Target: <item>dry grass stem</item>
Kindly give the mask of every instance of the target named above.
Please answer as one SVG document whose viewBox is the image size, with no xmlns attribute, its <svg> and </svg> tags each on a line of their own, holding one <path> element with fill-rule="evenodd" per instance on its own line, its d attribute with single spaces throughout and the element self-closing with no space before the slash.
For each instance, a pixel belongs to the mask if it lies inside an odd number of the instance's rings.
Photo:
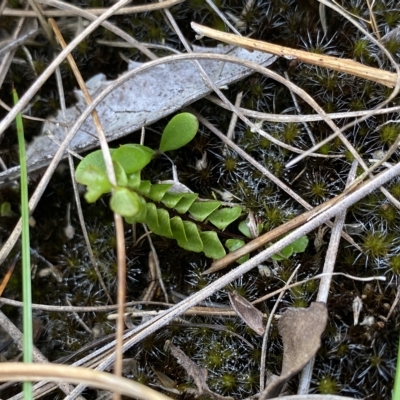
<svg viewBox="0 0 400 400">
<path fill-rule="evenodd" d="M 132 48 L 136 48 L 140 51 L 150 59 L 157 59 L 157 56 L 139 42 L 136 39 L 108 21 L 103 21 L 101 25 L 105 28 L 114 33 L 118 36 L 125 40 Z M 88 11 L 64 2 L 57 0 L 46 0 L 45 4 L 55 7 L 60 8 L 71 13 L 76 16 L 80 16 L 90 21 L 94 21 L 98 18 Z"/>
<path fill-rule="evenodd" d="M 112 14 L 115 15 L 127 15 L 135 13 L 149 12 L 170 7 L 183 2 L 185 0 L 166 0 L 162 2 L 138 6 L 123 7 Z M 76 14 L 70 11 L 67 3 L 57 2 L 58 5 L 62 5 L 58 8 L 65 8 L 65 10 L 43 10 L 42 12 L 45 17 L 60 17 L 75 16 Z M 31 17 L 33 18 L 38 17 L 34 11 L 23 11 L 10 8 L 5 8 L 2 15 L 13 17 Z M 84 10 L 94 16 L 100 16 L 107 12 L 109 8 L 89 8 Z M 55 3 L 50 0 L 37 0 L 38 3 L 53 6 Z"/>
<path fill-rule="evenodd" d="M 379 69 L 366 66 L 362 64 L 349 59 L 339 58 L 321 54 L 317 54 L 273 44 L 245 37 L 235 35 L 220 31 L 192 22 L 191 25 L 197 34 L 227 43 L 242 47 L 251 50 L 263 51 L 272 54 L 289 59 L 293 59 L 310 64 L 346 73 L 379 83 L 392 88 L 396 85 L 397 79 L 397 74 Z"/>
<path fill-rule="evenodd" d="M 88 386 L 94 387 L 125 395 L 131 397 L 146 400 L 170 400 L 170 398 L 148 387 L 134 381 L 123 378 L 107 373 L 91 370 L 87 368 L 83 368 L 61 365 L 44 363 L 38 364 L 4 363 L 0 363 L 0 381 L 19 380 L 28 380 L 39 381 L 44 380 L 48 381 L 77 383 L 84 382 Z"/>
<path fill-rule="evenodd" d="M 109 311 L 116 310 L 118 306 L 117 305 L 99 306 L 58 306 L 37 304 L 33 304 L 32 307 L 34 309 L 46 311 L 63 312 L 80 312 L 84 313 L 89 312 L 105 312 Z M 153 301 L 141 300 L 139 301 L 134 301 L 125 303 L 125 307 L 135 306 L 140 305 L 147 305 L 162 306 L 169 307 L 175 305 L 168 303 Z M 21 307 L 24 305 L 21 301 L 0 297 L 0 304 L 5 304 L 10 305 L 16 307 Z"/>
<path fill-rule="evenodd" d="M 311 122 L 323 120 L 322 116 L 315 114 L 309 115 L 305 114 L 299 115 L 290 115 L 274 114 L 255 111 L 240 107 L 237 108 L 246 116 L 259 120 L 263 120 L 271 122 L 279 122 L 283 123 L 292 122 Z M 327 113 L 327 116 L 331 119 L 339 119 L 356 118 L 365 116 L 370 117 L 370 116 L 397 113 L 400 111 L 400 106 L 395 106 L 382 109 L 376 109 L 360 111 L 353 111 L 333 113 Z M 210 95 L 205 98 L 213 103 L 227 110 L 230 108 L 225 103 L 214 96 Z M 329 156 L 332 157 L 337 157 L 341 155 Z"/>
<path fill-rule="evenodd" d="M 168 303 L 168 295 L 164 283 L 162 279 L 162 275 L 158 257 L 150 235 L 148 233 L 147 238 L 151 249 L 151 253 L 149 255 L 149 268 L 151 272 L 151 279 L 156 281 L 159 285 L 162 290 L 163 294 L 164 294 L 165 302 Z M 143 225 L 146 235 L 149 231 L 147 227 L 144 223 Z M 144 297 L 143 300 L 151 300 L 151 298 Z M 149 290 L 147 296 L 149 296 L 151 292 Z"/>
<path fill-rule="evenodd" d="M 0 323 L 1 325 L 13 339 L 20 351 L 24 350 L 23 349 L 23 336 L 21 332 L 7 317 L 1 310 L 0 312 Z M 37 363 L 41 365 L 48 362 L 47 358 L 33 345 L 33 360 Z M 59 381 L 57 385 L 67 396 L 74 388 L 62 381 Z M 7 368 L 8 363 L 2 363 L 3 368 Z M 0 378 L 0 381 L 8 381 L 9 379 L 4 379 Z M 15 381 L 16 376 L 15 376 L 10 379 Z M 17 363 L 20 367 L 25 364 Z M 53 365 L 52 363 L 48 365 Z"/>
</svg>

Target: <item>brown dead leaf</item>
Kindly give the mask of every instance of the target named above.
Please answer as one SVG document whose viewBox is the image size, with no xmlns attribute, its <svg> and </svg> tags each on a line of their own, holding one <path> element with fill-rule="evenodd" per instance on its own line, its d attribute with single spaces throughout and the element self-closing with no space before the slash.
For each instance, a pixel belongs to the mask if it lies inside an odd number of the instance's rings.
<svg viewBox="0 0 400 400">
<path fill-rule="evenodd" d="M 321 344 L 321 336 L 325 329 L 328 317 L 326 304 L 321 302 L 313 302 L 308 309 L 302 308 L 289 308 L 278 322 L 278 326 L 279 332 L 282 337 L 284 349 L 282 369 L 280 377 L 272 382 L 261 394 L 259 400 L 265 400 L 279 396 L 283 386 L 289 379 L 302 370 L 307 363 L 317 352 Z"/>
<path fill-rule="evenodd" d="M 256 308 L 247 300 L 241 296 L 235 291 L 228 293 L 231 304 L 232 307 L 241 319 L 252 329 L 258 334 L 262 336 L 265 330 L 263 322 L 263 317 L 261 312 Z"/>
</svg>

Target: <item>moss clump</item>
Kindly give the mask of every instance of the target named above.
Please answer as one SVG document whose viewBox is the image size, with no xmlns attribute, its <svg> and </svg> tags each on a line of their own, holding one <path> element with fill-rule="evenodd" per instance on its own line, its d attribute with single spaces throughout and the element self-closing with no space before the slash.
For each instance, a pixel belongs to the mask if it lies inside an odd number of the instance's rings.
<svg viewBox="0 0 400 400">
<path fill-rule="evenodd" d="M 319 393 L 324 394 L 336 394 L 340 391 L 340 386 L 337 381 L 334 377 L 328 375 L 324 375 L 324 376 L 320 378 L 317 384 L 317 389 Z"/>
<path fill-rule="evenodd" d="M 366 254 L 370 257 L 374 258 L 387 256 L 390 250 L 393 243 L 393 236 L 385 232 L 379 231 L 371 231 L 366 233 L 362 240 L 361 246 Z"/>
</svg>

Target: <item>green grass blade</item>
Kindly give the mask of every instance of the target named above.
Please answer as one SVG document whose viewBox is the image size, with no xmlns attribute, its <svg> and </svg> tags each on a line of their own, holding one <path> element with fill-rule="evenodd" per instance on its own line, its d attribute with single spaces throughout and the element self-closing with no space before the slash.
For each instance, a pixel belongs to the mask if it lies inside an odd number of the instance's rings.
<svg viewBox="0 0 400 400">
<path fill-rule="evenodd" d="M 392 400 L 399 400 L 400 398 L 400 337 L 399 340 L 398 349 L 397 360 L 396 369 L 394 385 L 393 390 L 393 395 Z"/>
<path fill-rule="evenodd" d="M 21 196 L 22 232 L 22 269 L 23 291 L 23 361 L 26 363 L 32 363 L 33 346 L 32 317 L 31 282 L 30 261 L 29 215 L 28 196 L 27 168 L 26 161 L 24 134 L 22 119 L 20 112 L 16 117 L 16 121 L 20 161 L 20 170 L 21 180 L 20 184 Z M 24 400 L 32 400 L 32 382 L 24 382 L 23 386 Z M 13 101 L 16 105 L 18 101 L 18 96 L 14 88 L 13 90 Z"/>
</svg>

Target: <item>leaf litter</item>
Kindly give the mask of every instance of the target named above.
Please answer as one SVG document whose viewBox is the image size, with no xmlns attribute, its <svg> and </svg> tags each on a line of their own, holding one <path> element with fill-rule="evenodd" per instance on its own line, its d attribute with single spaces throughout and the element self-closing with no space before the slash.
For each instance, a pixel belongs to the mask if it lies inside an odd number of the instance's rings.
<svg viewBox="0 0 400 400">
<path fill-rule="evenodd" d="M 328 311 L 325 303 L 321 302 L 313 302 L 309 308 L 289 308 L 281 318 L 278 323 L 278 329 L 282 338 L 284 349 L 281 375 L 270 383 L 260 396 L 260 400 L 264 400 L 278 397 L 283 387 L 288 380 L 301 371 L 308 362 L 316 353 L 321 345 L 321 336 L 325 329 L 328 318 Z"/>
</svg>

